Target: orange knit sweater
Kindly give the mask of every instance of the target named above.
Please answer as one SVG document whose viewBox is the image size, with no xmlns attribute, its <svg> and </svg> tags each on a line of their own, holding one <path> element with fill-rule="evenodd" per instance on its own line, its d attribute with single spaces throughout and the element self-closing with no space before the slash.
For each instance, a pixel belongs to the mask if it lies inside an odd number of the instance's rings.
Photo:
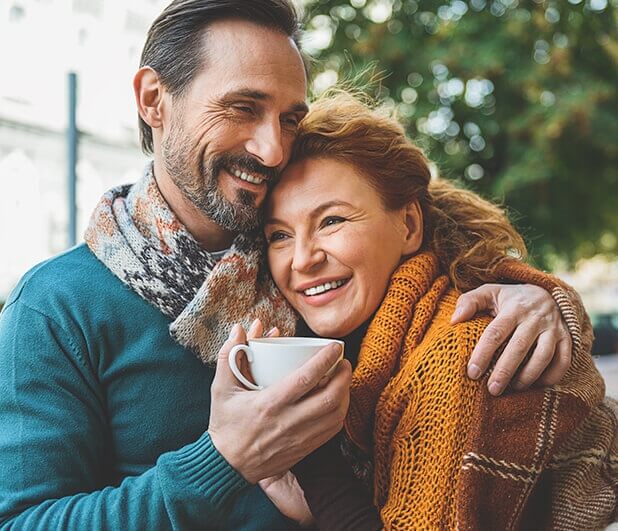
<svg viewBox="0 0 618 531">
<path fill-rule="evenodd" d="M 561 478 L 556 460 L 561 454 L 558 450 L 572 444 L 578 427 L 602 407 L 603 383 L 588 355 L 590 333 L 582 334 L 578 324 L 586 318 L 575 319 L 573 366 L 559 387 L 533 390 L 493 399 L 486 391 L 486 382 L 474 382 L 465 377 L 467 359 L 490 319 L 484 316 L 452 327 L 449 322 L 459 294 L 450 285 L 447 276 L 439 275 L 436 257 L 424 252 L 407 261 L 394 274 L 386 296 L 365 336 L 353 376 L 350 407 L 345 428 L 352 442 L 373 454 L 375 470 L 375 501 L 386 529 L 512 529 L 534 523 L 535 528 L 570 528 L 564 522 L 580 522 L 580 514 L 568 508 L 569 489 L 559 490 L 576 469 L 598 488 L 595 495 L 577 492 L 591 503 L 605 504 L 598 521 L 609 521 L 616 503 L 614 470 L 610 477 L 601 457 L 583 472 L 587 448 L 579 447 L 566 455 L 573 463 Z M 559 298 L 568 292 L 558 281 L 514 262 L 502 267 L 507 278 L 540 284 Z M 602 450 L 603 455 L 616 455 L 615 416 L 606 410 L 601 423 L 608 442 Z"/>
</svg>

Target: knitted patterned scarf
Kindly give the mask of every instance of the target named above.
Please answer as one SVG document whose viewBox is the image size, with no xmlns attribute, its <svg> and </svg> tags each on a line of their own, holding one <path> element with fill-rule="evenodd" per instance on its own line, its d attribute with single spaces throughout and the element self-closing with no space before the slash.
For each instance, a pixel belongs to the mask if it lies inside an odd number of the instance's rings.
<svg viewBox="0 0 618 531">
<path fill-rule="evenodd" d="M 294 312 L 272 282 L 263 259 L 263 239 L 257 235 L 240 235 L 235 238 L 231 248 L 220 260 L 202 248 L 172 212 L 160 192 L 153 174 L 153 165 L 149 164 L 142 179 L 133 185 L 116 187 L 104 194 L 93 214 L 85 234 L 86 243 L 98 259 L 102 262 L 125 284 L 171 319 L 170 333 L 177 342 L 194 351 L 203 362 L 211 365 L 216 363 L 218 350 L 226 339 L 233 324 L 239 322 L 247 328 L 255 318 L 260 318 L 266 329 L 277 325 L 283 335 L 292 335 L 297 324 Z"/>
</svg>

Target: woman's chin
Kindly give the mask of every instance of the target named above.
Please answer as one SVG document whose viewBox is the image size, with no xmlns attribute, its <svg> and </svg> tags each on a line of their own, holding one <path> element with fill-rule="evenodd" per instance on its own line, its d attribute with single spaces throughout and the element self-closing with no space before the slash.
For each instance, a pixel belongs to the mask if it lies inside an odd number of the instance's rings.
<svg viewBox="0 0 618 531">
<path fill-rule="evenodd" d="M 306 322 L 309 327 L 317 336 L 337 339 L 345 337 L 355 330 L 356 327 L 352 326 L 347 323 L 314 323 Z"/>
</svg>

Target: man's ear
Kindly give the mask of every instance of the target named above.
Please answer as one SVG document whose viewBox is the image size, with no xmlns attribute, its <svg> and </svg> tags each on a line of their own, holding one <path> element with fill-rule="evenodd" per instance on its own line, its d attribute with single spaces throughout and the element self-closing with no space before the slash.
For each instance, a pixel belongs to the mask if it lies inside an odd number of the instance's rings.
<svg viewBox="0 0 618 531">
<path fill-rule="evenodd" d="M 161 109 L 164 91 L 159 79 L 158 74 L 150 67 L 146 66 L 139 69 L 134 77 L 133 82 L 134 93 L 139 114 L 142 119 L 153 129 L 161 127 L 162 123 L 162 114 Z"/>
<path fill-rule="evenodd" d="M 414 200 L 406 205 L 403 212 L 405 219 L 405 223 L 407 231 L 405 241 L 404 239 L 403 254 L 405 256 L 412 255 L 419 250 L 423 242 L 423 214 L 418 200 Z"/>
</svg>

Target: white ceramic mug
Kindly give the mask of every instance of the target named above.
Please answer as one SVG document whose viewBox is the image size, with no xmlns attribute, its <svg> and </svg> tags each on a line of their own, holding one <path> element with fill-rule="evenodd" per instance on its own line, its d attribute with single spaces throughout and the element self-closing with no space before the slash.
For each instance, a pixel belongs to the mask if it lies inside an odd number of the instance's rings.
<svg viewBox="0 0 618 531">
<path fill-rule="evenodd" d="M 249 389 L 259 390 L 279 381 L 305 363 L 321 349 L 334 342 L 341 344 L 341 354 L 339 359 L 343 359 L 344 342 L 340 340 L 321 338 L 283 337 L 250 339 L 247 345 L 237 345 L 231 349 L 228 358 L 230 368 L 238 380 Z M 237 364 L 237 354 L 241 351 L 245 353 L 255 383 L 248 380 L 241 372 Z M 337 366 L 336 362 L 327 375 Z"/>
</svg>

